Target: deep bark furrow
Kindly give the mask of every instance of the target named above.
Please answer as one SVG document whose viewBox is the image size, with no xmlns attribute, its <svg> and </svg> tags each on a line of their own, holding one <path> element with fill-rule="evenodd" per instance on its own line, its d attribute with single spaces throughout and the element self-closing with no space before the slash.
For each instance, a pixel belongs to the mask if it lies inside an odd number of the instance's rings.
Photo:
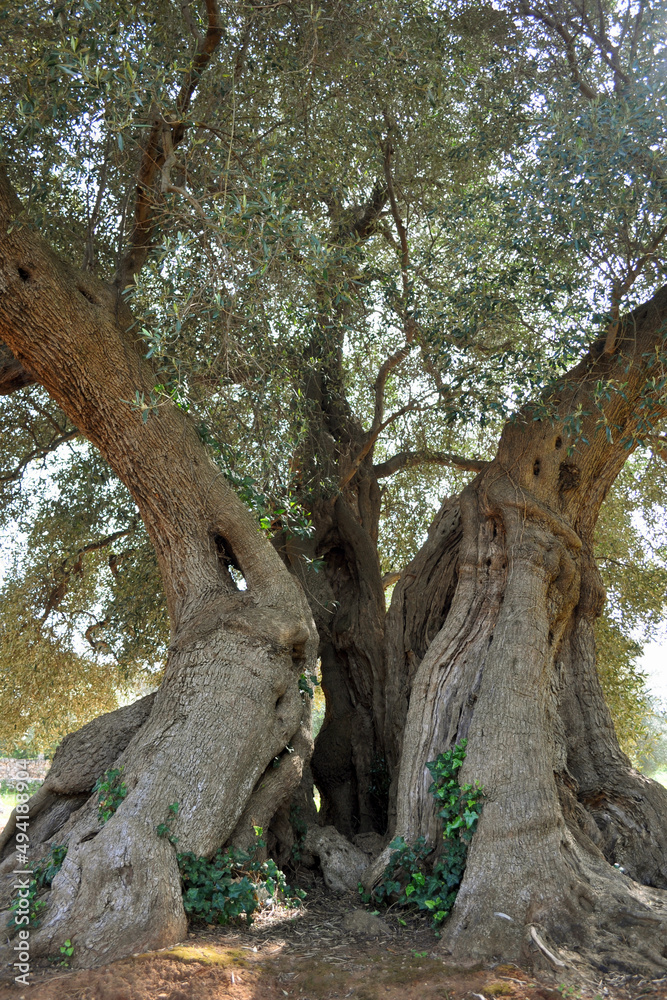
<svg viewBox="0 0 667 1000">
<path fill-rule="evenodd" d="M 371 488 L 366 487 L 360 503 L 353 504 L 343 496 L 316 506 L 314 512 L 316 532 L 313 544 L 315 554 L 324 560 L 327 598 L 323 600 L 323 583 L 305 590 L 311 594 L 311 606 L 318 615 L 322 685 L 326 698 L 326 716 L 313 754 L 312 771 L 321 795 L 321 821 L 335 825 L 344 835 L 383 830 L 386 823 L 386 789 L 383 785 L 385 768 L 382 735 L 384 692 L 383 634 L 385 611 L 380 566 L 372 532 L 376 531 L 379 514 L 379 495 L 374 508 L 370 503 Z"/>
</svg>

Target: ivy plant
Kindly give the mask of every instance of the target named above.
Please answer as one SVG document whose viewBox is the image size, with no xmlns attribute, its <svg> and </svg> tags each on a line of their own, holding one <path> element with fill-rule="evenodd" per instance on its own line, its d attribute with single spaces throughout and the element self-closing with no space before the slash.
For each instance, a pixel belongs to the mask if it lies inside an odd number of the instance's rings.
<svg viewBox="0 0 667 1000">
<path fill-rule="evenodd" d="M 468 848 L 474 834 L 482 808 L 483 790 L 479 784 L 458 786 L 457 773 L 465 759 L 467 740 L 462 740 L 451 750 L 441 754 L 427 766 L 434 780 L 429 790 L 439 804 L 438 814 L 442 820 L 444 845 L 440 854 L 431 866 L 427 860 L 432 851 L 422 836 L 410 845 L 401 837 L 396 837 L 391 843 L 392 853 L 380 883 L 367 895 L 360 885 L 363 901 L 378 904 L 396 903 L 401 906 L 409 906 L 428 913 L 435 929 L 441 924 L 452 909 L 464 873 Z"/>
<path fill-rule="evenodd" d="M 38 928 L 40 924 L 39 914 L 47 905 L 42 896 L 50 888 L 53 881 L 58 873 L 67 854 L 67 845 L 52 845 L 48 857 L 40 859 L 32 869 L 33 876 L 29 883 L 27 896 L 28 904 L 29 926 L 34 929 Z M 11 932 L 17 930 L 19 926 L 17 919 L 20 910 L 25 911 L 21 905 L 21 901 L 17 894 L 10 905 L 10 917 L 7 926 Z"/>
<path fill-rule="evenodd" d="M 108 769 L 102 777 L 97 780 L 93 788 L 93 792 L 98 792 L 98 816 L 101 823 L 106 823 L 115 812 L 127 794 L 127 786 L 122 780 L 123 765 L 119 769 Z"/>
<path fill-rule="evenodd" d="M 289 907 L 298 906 L 305 897 L 303 890 L 291 888 L 287 883 L 285 876 L 273 860 L 259 861 L 256 856 L 259 849 L 266 845 L 261 838 L 261 828 L 255 828 L 259 839 L 249 852 L 233 848 L 218 851 L 213 859 L 198 857 L 191 852 L 177 854 L 182 883 L 184 908 L 190 919 L 210 924 L 227 924 L 244 916 L 247 924 L 251 924 L 253 914 L 259 909 L 263 897 L 272 898 Z"/>
<path fill-rule="evenodd" d="M 158 824 L 156 831 L 159 838 L 167 838 L 171 844 L 175 846 L 179 838 L 173 834 L 169 825 L 169 822 L 165 822 Z M 179 805 L 178 801 L 168 805 L 169 819 L 170 821 L 178 815 Z"/>
</svg>

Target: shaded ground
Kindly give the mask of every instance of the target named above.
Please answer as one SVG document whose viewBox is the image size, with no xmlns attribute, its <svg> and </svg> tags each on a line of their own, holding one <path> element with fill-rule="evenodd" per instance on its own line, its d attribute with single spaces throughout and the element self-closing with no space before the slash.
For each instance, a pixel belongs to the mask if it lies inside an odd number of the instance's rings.
<svg viewBox="0 0 667 1000">
<path fill-rule="evenodd" d="M 139 955 L 95 970 L 72 971 L 49 964 L 33 965 L 30 987 L 19 987 L 5 977 L 0 982 L 0 1000 L 219 1000 L 354 1000 L 493 1000 L 500 997 L 529 1000 L 667 1000 L 667 978 L 650 982 L 634 977 L 608 975 L 599 981 L 583 980 L 571 974 L 544 972 L 537 977 L 510 965 L 470 972 L 448 969 L 434 951 L 436 938 L 424 922 L 411 919 L 404 928 L 390 912 L 382 922 L 382 934 L 374 939 L 346 929 L 345 917 L 359 905 L 357 896 L 332 896 L 317 879 L 309 886 L 306 904 L 300 911 L 281 910 L 263 914 L 250 928 L 195 928 L 186 941 L 169 950 Z"/>
</svg>

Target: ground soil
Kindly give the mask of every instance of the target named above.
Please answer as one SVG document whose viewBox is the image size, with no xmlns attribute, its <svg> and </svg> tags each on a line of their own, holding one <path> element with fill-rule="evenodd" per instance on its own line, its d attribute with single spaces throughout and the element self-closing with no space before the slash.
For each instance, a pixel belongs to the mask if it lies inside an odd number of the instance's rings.
<svg viewBox="0 0 667 1000">
<path fill-rule="evenodd" d="M 437 940 L 426 922 L 410 917 L 402 927 L 403 914 L 383 913 L 384 933 L 376 939 L 351 934 L 342 927 L 345 914 L 359 907 L 358 897 L 329 894 L 318 878 L 307 883 L 308 898 L 298 911 L 279 909 L 264 912 L 250 927 L 192 927 L 187 939 L 172 949 L 138 955 L 94 970 L 70 971 L 51 963 L 32 963 L 31 986 L 21 988 L 0 972 L 0 1000 L 282 1000 L 286 997 L 301 1000 L 491 1000 L 504 997 L 523 1000 L 667 1000 L 667 979 L 649 981 L 618 974 L 589 979 L 562 971 L 531 974 L 515 966 L 502 965 L 469 971 L 448 968 L 436 953 Z"/>
</svg>

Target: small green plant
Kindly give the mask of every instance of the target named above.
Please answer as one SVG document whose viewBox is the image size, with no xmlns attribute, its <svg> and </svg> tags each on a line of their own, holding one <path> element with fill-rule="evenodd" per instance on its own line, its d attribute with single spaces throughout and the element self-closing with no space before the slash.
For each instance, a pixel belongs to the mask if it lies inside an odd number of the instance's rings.
<svg viewBox="0 0 667 1000">
<path fill-rule="evenodd" d="M 438 814 L 442 820 L 444 845 L 441 854 L 431 867 L 427 860 L 433 850 L 427 846 L 422 836 L 410 845 L 401 837 L 395 838 L 390 845 L 393 851 L 380 883 L 367 895 L 360 885 L 363 901 L 414 907 L 429 914 L 433 926 L 437 928 L 451 911 L 465 868 L 468 847 L 474 834 L 482 807 L 483 793 L 480 784 L 459 786 L 456 775 L 465 758 L 467 741 L 463 740 L 451 750 L 439 755 L 437 759 L 426 764 L 434 780 L 429 790 L 439 804 Z"/>
<path fill-rule="evenodd" d="M 122 779 L 123 765 L 118 769 L 111 769 L 105 772 L 103 776 L 97 780 L 93 788 L 93 792 L 98 792 L 98 816 L 101 823 L 106 823 L 119 807 L 127 794 L 127 788 Z"/>
<path fill-rule="evenodd" d="M 256 857 L 257 851 L 266 845 L 261 838 L 262 828 L 256 827 L 255 832 L 259 839 L 249 852 L 233 848 L 218 851 L 213 859 L 198 857 L 190 852 L 178 854 L 177 859 L 181 874 L 184 908 L 190 919 L 211 924 L 227 924 L 244 916 L 247 924 L 251 924 L 253 913 L 260 907 L 262 898 L 272 898 L 289 907 L 298 906 L 305 897 L 303 890 L 291 888 L 287 883 L 284 874 L 271 858 L 261 863 Z"/>
<path fill-rule="evenodd" d="M 40 926 L 39 914 L 47 905 L 45 900 L 40 898 L 51 886 L 53 880 L 58 873 L 67 854 L 67 845 L 55 845 L 51 847 L 49 856 L 38 861 L 32 870 L 32 877 L 27 887 L 27 896 L 21 897 L 17 894 L 10 905 L 11 916 L 6 926 L 12 931 L 17 930 L 19 926 L 25 925 L 24 916 L 27 912 L 29 927 L 36 928 Z"/>
<path fill-rule="evenodd" d="M 164 822 L 157 825 L 156 831 L 159 838 L 167 838 L 172 845 L 176 845 L 178 838 L 172 833 L 168 822 Z M 177 816 L 179 808 L 179 802 L 174 802 L 168 806 L 168 811 L 170 815 L 169 819 Z"/>
<path fill-rule="evenodd" d="M 67 939 L 59 949 L 59 954 L 54 956 L 47 956 L 47 961 L 60 967 L 69 968 L 71 959 L 74 953 L 74 946 L 71 940 Z"/>
<path fill-rule="evenodd" d="M 69 966 L 69 961 L 72 957 L 74 953 L 74 947 L 71 940 L 67 939 L 59 950 L 61 957 L 62 955 L 59 965 L 67 967 Z"/>
</svg>

